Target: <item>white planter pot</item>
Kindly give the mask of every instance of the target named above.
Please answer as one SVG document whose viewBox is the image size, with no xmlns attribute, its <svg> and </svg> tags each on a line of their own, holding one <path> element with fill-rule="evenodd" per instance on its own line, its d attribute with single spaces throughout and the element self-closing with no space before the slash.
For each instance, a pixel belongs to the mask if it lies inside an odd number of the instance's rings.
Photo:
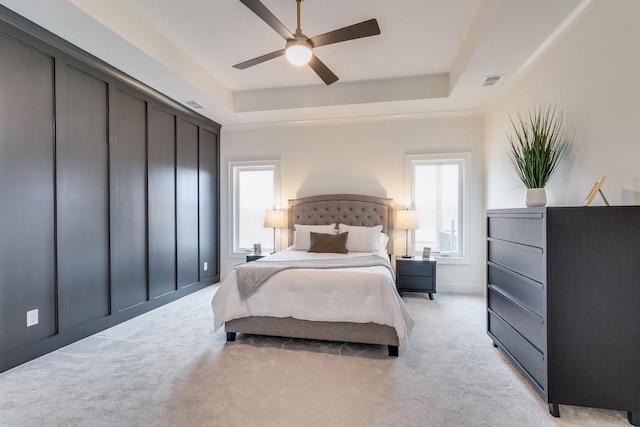
<svg viewBox="0 0 640 427">
<path fill-rule="evenodd" d="M 544 188 L 530 188 L 526 190 L 526 196 L 525 203 L 527 207 L 544 207 L 546 204 L 546 193 Z"/>
</svg>

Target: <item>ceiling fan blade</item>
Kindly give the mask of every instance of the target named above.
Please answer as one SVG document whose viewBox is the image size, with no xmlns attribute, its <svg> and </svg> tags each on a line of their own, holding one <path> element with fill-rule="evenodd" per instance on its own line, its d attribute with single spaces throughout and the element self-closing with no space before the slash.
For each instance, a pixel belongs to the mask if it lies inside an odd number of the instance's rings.
<svg viewBox="0 0 640 427">
<path fill-rule="evenodd" d="M 259 64 L 266 61 L 276 58 L 285 54 L 285 48 L 280 50 L 263 55 L 247 61 L 242 62 L 233 66 L 234 68 L 241 69 L 245 69 Z"/>
<path fill-rule="evenodd" d="M 371 36 L 380 34 L 380 29 L 376 19 L 372 19 L 329 32 L 310 38 L 310 40 L 315 48 L 321 46 Z"/>
<path fill-rule="evenodd" d="M 259 0 L 240 0 L 241 4 L 242 3 L 257 15 L 261 19 L 267 24 L 271 27 L 286 40 L 294 38 L 293 34 L 262 4 Z"/>
<path fill-rule="evenodd" d="M 330 85 L 338 80 L 338 78 L 324 63 L 319 60 L 315 54 L 313 54 L 308 64 L 324 82 L 326 85 Z"/>
</svg>

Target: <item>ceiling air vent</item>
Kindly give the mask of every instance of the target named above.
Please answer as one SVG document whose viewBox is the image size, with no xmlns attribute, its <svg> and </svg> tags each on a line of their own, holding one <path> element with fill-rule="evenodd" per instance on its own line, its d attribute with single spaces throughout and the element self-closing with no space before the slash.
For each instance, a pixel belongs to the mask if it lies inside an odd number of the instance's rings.
<svg viewBox="0 0 640 427">
<path fill-rule="evenodd" d="M 203 106 L 196 101 L 194 100 L 190 100 L 183 102 L 188 106 L 195 109 L 200 109 L 204 108 Z"/>
<path fill-rule="evenodd" d="M 494 85 L 501 79 L 502 75 L 490 75 L 489 77 L 488 75 L 482 86 L 492 86 Z"/>
</svg>

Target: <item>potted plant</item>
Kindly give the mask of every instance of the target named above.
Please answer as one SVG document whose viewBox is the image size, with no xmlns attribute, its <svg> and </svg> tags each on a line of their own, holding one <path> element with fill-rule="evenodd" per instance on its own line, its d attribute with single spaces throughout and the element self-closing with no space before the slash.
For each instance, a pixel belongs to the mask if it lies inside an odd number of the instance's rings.
<svg viewBox="0 0 640 427">
<path fill-rule="evenodd" d="M 526 206 L 546 206 L 545 186 L 557 170 L 562 161 L 567 157 L 571 150 L 570 143 L 565 137 L 562 111 L 557 111 L 555 106 L 542 107 L 538 106 L 524 118 L 518 113 L 516 122 L 509 116 L 515 134 L 508 136 L 510 147 L 508 154 L 508 160 L 516 173 L 527 189 L 526 199 Z"/>
</svg>

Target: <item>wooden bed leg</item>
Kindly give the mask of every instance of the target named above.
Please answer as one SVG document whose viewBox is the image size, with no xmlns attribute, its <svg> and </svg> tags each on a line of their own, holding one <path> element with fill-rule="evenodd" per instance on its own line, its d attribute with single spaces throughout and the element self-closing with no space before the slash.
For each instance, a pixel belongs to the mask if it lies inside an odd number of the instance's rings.
<svg viewBox="0 0 640 427">
<path fill-rule="evenodd" d="M 640 411 L 629 411 L 627 412 L 628 418 L 628 420 L 630 424 L 636 426 L 640 426 Z"/>
<path fill-rule="evenodd" d="M 390 357 L 398 357 L 398 346 L 388 345 L 388 352 Z"/>
<path fill-rule="evenodd" d="M 559 406 L 557 403 L 548 402 L 549 410 L 549 411 L 552 416 L 557 418 L 560 417 Z"/>
<path fill-rule="evenodd" d="M 227 342 L 231 342 L 235 341 L 236 337 L 236 332 L 227 332 L 226 334 L 226 338 Z"/>
</svg>

